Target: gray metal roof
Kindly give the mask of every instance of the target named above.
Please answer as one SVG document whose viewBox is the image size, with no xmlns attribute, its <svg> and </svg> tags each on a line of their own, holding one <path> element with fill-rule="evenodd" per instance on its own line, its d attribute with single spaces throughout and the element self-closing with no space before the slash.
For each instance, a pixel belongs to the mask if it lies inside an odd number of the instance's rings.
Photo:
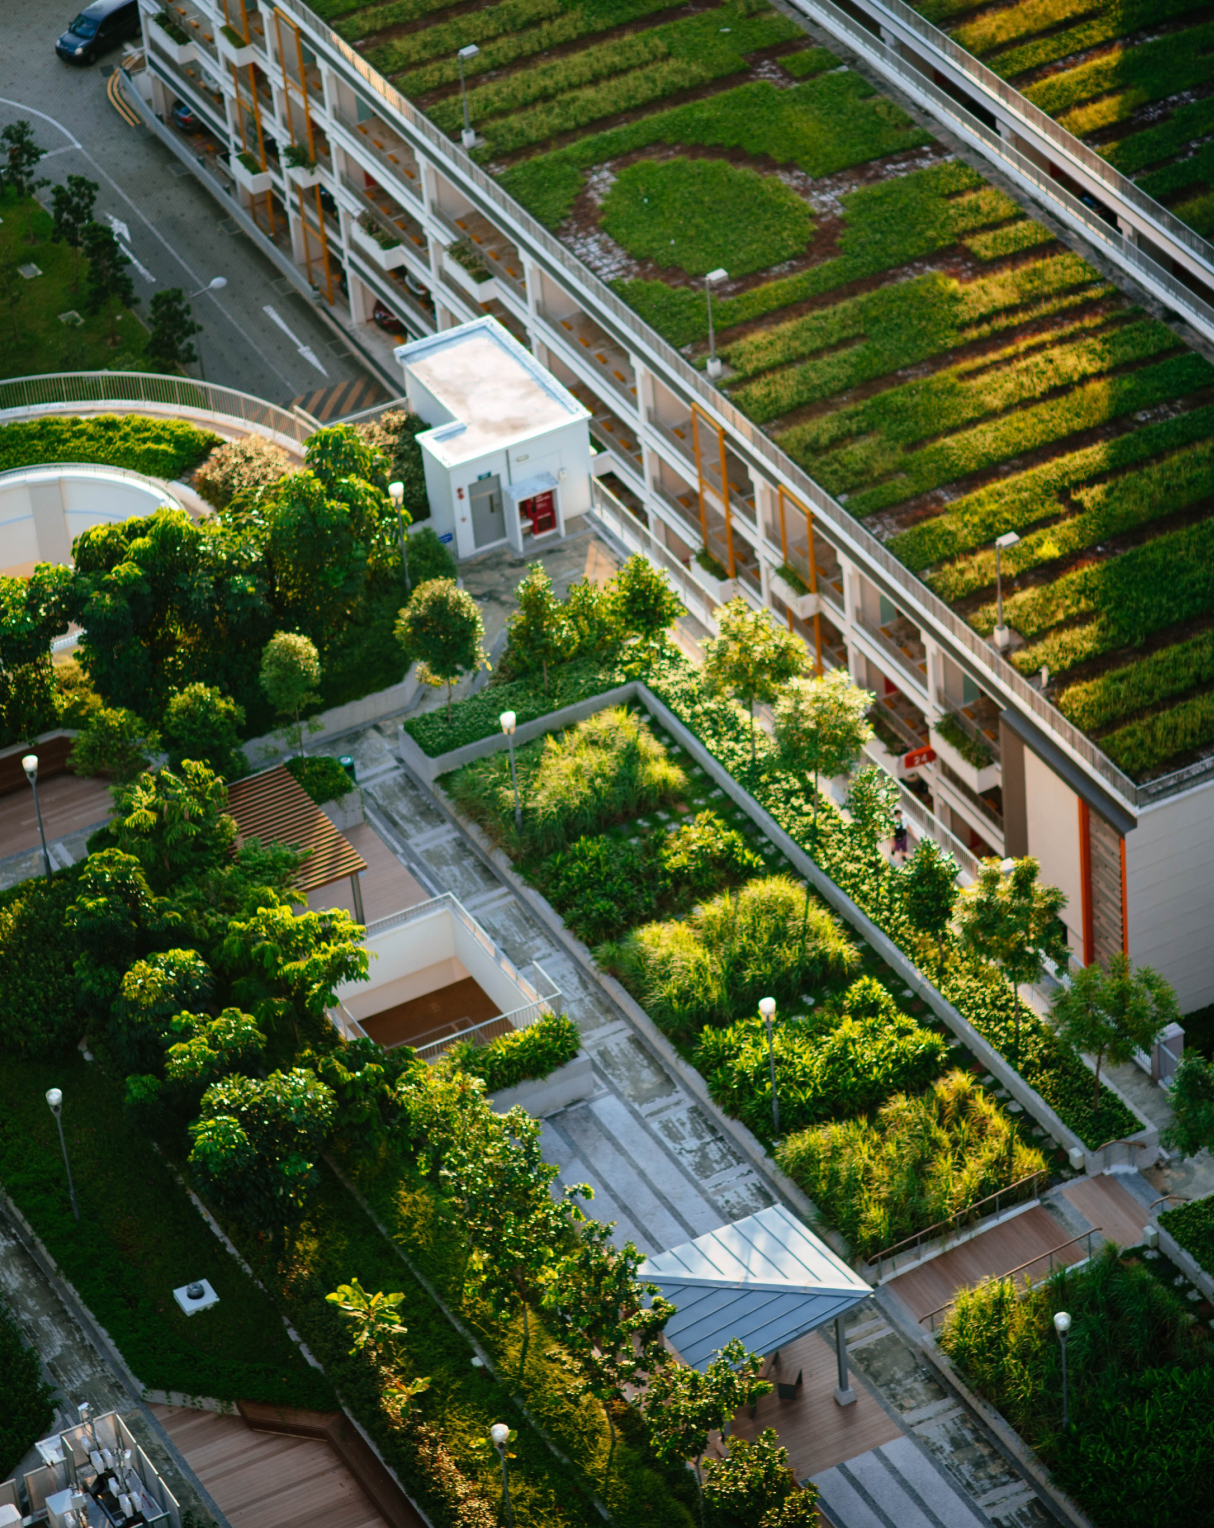
<svg viewBox="0 0 1214 1528">
<path fill-rule="evenodd" d="M 873 1290 L 785 1208 L 777 1205 L 647 1259 L 640 1267 L 638 1277 L 659 1286 L 663 1296 L 678 1307 L 665 1330 L 667 1337 L 687 1364 L 704 1370 L 714 1353 L 735 1336 L 751 1351 L 769 1355 L 799 1337 L 835 1319 L 871 1295 Z"/>
</svg>

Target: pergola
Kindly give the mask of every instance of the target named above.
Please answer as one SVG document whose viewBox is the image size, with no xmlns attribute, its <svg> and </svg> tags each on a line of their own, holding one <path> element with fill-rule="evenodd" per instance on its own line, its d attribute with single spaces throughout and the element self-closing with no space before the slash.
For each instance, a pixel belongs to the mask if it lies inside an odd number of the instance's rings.
<svg viewBox="0 0 1214 1528">
<path fill-rule="evenodd" d="M 254 836 L 266 843 L 280 843 L 311 851 L 294 878 L 294 885 L 305 895 L 349 876 L 357 921 L 365 923 L 359 877 L 368 866 L 363 858 L 312 800 L 285 767 L 280 765 L 232 783 L 228 789 L 228 809 L 237 823 L 237 845 Z"/>
<path fill-rule="evenodd" d="M 742 1340 L 748 1350 L 775 1358 L 780 1349 L 829 1322 L 835 1322 L 838 1382 L 834 1397 L 841 1406 L 854 1402 L 855 1392 L 849 1387 L 842 1318 L 857 1305 L 872 1297 L 872 1288 L 780 1204 L 646 1259 L 637 1277 L 654 1284 L 677 1308 L 664 1333 L 687 1364 L 703 1371 L 715 1353 L 734 1336 Z"/>
</svg>

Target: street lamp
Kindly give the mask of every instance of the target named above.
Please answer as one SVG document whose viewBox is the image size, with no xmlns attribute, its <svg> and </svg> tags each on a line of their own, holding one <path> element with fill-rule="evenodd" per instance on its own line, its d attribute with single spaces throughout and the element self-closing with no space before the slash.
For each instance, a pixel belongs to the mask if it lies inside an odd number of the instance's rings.
<svg viewBox="0 0 1214 1528">
<path fill-rule="evenodd" d="M 191 294 L 188 300 L 192 300 L 210 291 L 218 291 L 226 288 L 228 282 L 226 277 L 216 275 L 206 286 Z M 205 381 L 205 369 L 202 354 L 201 342 L 198 346 L 198 362 L 200 369 L 200 380 Z"/>
<path fill-rule="evenodd" d="M 521 835 L 521 812 L 515 762 L 513 738 L 516 728 L 516 712 L 508 711 L 500 715 L 500 723 L 503 733 L 507 736 L 510 756 L 510 762 L 514 799 L 516 829 Z"/>
<path fill-rule="evenodd" d="M 995 540 L 997 599 L 997 619 L 994 634 L 996 646 L 1004 652 L 1010 644 L 1010 633 L 1003 621 L 1003 611 L 1001 581 L 1001 552 L 1018 544 L 1021 538 L 1016 532 L 1010 531 Z"/>
<path fill-rule="evenodd" d="M 706 368 L 708 376 L 712 379 L 720 378 L 723 368 L 723 364 L 716 355 L 712 311 L 712 287 L 728 279 L 728 273 L 723 267 L 708 273 L 705 278 L 705 286 L 707 303 L 709 341 L 709 357 Z"/>
<path fill-rule="evenodd" d="M 506 1520 L 508 1528 L 513 1528 L 512 1512 L 509 1495 L 507 1455 L 506 1449 L 510 1433 L 508 1425 L 500 1422 L 492 1425 L 490 1429 L 490 1438 L 501 1459 L 504 1503 Z"/>
<path fill-rule="evenodd" d="M 403 482 L 398 481 L 388 484 L 388 492 L 397 513 L 405 583 L 407 593 L 411 593 L 411 585 L 408 567 L 407 552 L 407 540 L 403 516 L 403 507 L 404 487 Z"/>
<path fill-rule="evenodd" d="M 51 1088 L 46 1093 L 46 1100 L 58 1126 L 74 1218 L 78 1223 L 80 1218 L 68 1157 L 62 1123 L 62 1091 L 57 1088 Z"/>
<path fill-rule="evenodd" d="M 773 1021 L 776 1009 L 775 998 L 765 997 L 759 1000 L 759 1011 L 765 1022 L 768 1042 L 772 1094 L 773 1130 L 775 1137 L 779 1136 L 779 1113 L 774 1055 Z"/>
<path fill-rule="evenodd" d="M 476 146 L 476 133 L 470 128 L 469 112 L 465 80 L 464 65 L 479 54 L 479 47 L 475 44 L 470 44 L 458 50 L 457 57 L 459 68 L 463 118 L 462 143 L 466 150 Z"/>
<path fill-rule="evenodd" d="M 1062 1370 L 1063 1418 L 1063 1430 L 1067 1430 L 1069 1426 L 1068 1393 L 1067 1382 L 1066 1351 L 1067 1336 L 1071 1326 L 1071 1316 L 1066 1311 L 1060 1311 L 1054 1314 L 1053 1320 L 1061 1345 Z"/>
<path fill-rule="evenodd" d="M 39 764 L 38 756 L 32 753 L 23 757 L 22 766 L 33 791 L 43 855 L 46 878 L 51 879 L 52 869 L 46 842 L 37 786 L 37 776 Z"/>
</svg>

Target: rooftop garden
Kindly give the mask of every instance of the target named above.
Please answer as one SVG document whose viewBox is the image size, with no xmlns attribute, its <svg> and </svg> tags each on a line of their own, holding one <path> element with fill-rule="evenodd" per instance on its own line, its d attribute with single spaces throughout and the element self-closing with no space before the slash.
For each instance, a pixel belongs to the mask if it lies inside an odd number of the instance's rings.
<svg viewBox="0 0 1214 1528">
<path fill-rule="evenodd" d="M 729 0 L 702 10 L 625 0 L 592 10 L 555 0 L 502 0 L 474 8 L 394 2 L 328 15 L 373 64 L 454 136 L 461 125 L 455 48 L 476 41 L 468 98 L 480 158 L 510 194 L 564 240 L 657 330 L 699 364 L 708 350 L 703 275 L 726 268 L 713 305 L 725 393 L 980 633 L 994 629 L 994 538 L 1014 529 L 1022 538 L 1003 563 L 1006 619 L 1015 634 L 1012 661 L 1028 676 L 1047 668 L 1049 697 L 1127 773 L 1140 781 L 1184 766 L 1214 746 L 1214 647 L 1207 629 L 1213 594 L 1207 515 L 1214 447 L 1213 369 L 895 106 L 763 0 Z M 1202 113 L 1209 59 L 1184 7 L 1026 2 L 974 12 L 942 2 L 932 14 L 998 58 L 1044 47 L 1038 93 L 1069 89 L 1067 111 L 1099 95 L 1118 135 L 1182 88 L 1199 96 L 1164 124 L 1107 146 L 1112 159 Z M 1067 37 L 1092 60 L 1057 73 Z M 1150 21 L 1153 41 L 1120 46 Z M 1182 164 L 1198 175 L 1201 153 Z"/>
</svg>

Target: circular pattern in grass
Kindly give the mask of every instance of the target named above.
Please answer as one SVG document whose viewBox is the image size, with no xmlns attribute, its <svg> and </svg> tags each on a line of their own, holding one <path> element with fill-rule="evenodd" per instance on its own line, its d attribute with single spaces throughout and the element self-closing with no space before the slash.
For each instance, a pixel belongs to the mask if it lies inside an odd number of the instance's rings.
<svg viewBox="0 0 1214 1528">
<path fill-rule="evenodd" d="M 776 265 L 804 251 L 813 227 L 810 207 L 780 180 L 719 160 L 678 157 L 661 161 L 642 160 L 623 169 L 602 203 L 600 222 L 605 231 L 637 259 L 650 259 L 662 266 L 676 266 L 695 277 L 722 267 L 734 278 Z"/>
</svg>

